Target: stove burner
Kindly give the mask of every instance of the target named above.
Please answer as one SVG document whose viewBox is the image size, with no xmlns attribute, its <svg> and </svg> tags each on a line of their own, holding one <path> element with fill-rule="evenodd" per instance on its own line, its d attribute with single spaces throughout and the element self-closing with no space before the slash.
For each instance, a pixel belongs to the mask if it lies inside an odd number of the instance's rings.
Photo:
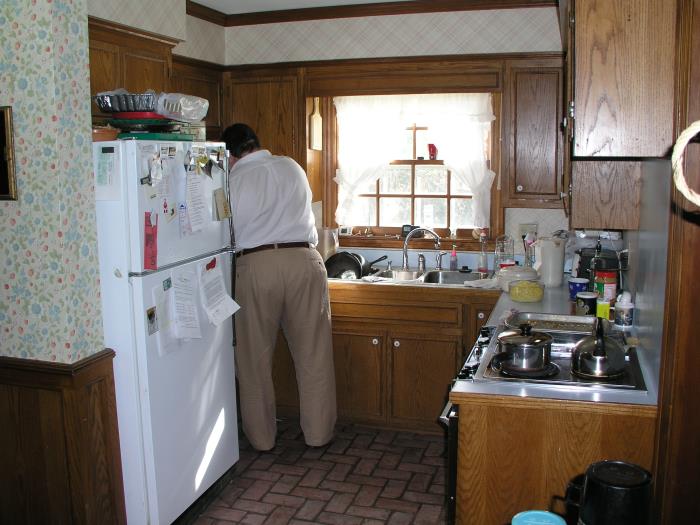
<svg viewBox="0 0 700 525">
<path fill-rule="evenodd" d="M 507 355 L 496 354 L 493 358 L 490 364 L 493 370 L 505 376 L 509 377 L 525 379 L 539 379 L 551 377 L 557 375 L 561 369 L 554 363 L 548 363 L 544 368 L 535 370 L 524 370 L 518 367 L 513 367 L 511 361 L 507 359 Z"/>
<path fill-rule="evenodd" d="M 604 376 L 597 376 L 592 374 L 588 374 L 578 371 L 574 371 L 572 368 L 571 374 L 584 379 L 603 382 L 616 380 L 624 376 L 625 372 L 624 370 L 616 374 Z"/>
</svg>

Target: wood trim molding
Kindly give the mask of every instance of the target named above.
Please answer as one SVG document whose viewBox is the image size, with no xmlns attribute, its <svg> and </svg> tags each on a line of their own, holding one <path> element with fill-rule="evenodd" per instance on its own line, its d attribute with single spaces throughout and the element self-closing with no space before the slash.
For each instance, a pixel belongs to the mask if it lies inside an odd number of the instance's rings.
<svg viewBox="0 0 700 525">
<path fill-rule="evenodd" d="M 226 21 L 227 15 L 221 12 L 197 3 L 190 0 L 186 0 L 186 14 L 217 25 L 225 27 L 227 25 Z"/>
<path fill-rule="evenodd" d="M 423 0 L 388 2 L 340 6 L 333 6 L 235 14 L 227 15 L 187 0 L 187 14 L 226 27 L 328 19 L 366 17 L 374 16 L 479 10 L 524 8 L 547 7 L 557 7 L 557 0 Z"/>
<path fill-rule="evenodd" d="M 173 65 L 177 64 L 199 68 L 203 68 L 219 73 L 225 71 L 225 66 L 211 62 L 179 55 L 173 53 L 172 57 Z"/>
<path fill-rule="evenodd" d="M 179 40 L 165 36 L 152 33 L 110 21 L 100 19 L 88 16 L 89 30 L 95 30 L 99 29 L 111 32 L 119 33 L 129 37 L 135 37 L 152 41 L 152 42 L 162 44 L 173 47 L 179 43 Z"/>
</svg>

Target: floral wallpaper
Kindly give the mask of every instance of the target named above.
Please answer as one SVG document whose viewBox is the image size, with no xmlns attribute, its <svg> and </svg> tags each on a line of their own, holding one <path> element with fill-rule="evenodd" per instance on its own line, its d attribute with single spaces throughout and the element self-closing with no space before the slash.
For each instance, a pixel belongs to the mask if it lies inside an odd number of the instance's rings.
<svg viewBox="0 0 700 525">
<path fill-rule="evenodd" d="M 12 106 L 18 201 L 0 201 L 0 355 L 68 363 L 77 361 L 102 349 L 102 331 L 97 262 L 92 179 L 89 74 L 86 0 L 1 0 L 0 11 L 0 104 Z"/>
</svg>

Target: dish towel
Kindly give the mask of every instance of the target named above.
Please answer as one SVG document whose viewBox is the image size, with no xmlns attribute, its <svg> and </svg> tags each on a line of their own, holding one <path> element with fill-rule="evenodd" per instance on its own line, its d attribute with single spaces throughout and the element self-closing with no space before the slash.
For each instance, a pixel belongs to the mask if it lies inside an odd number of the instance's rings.
<svg viewBox="0 0 700 525">
<path fill-rule="evenodd" d="M 498 283 L 496 278 L 492 278 L 490 279 L 484 279 L 464 281 L 464 285 L 465 287 L 485 289 L 499 289 L 500 287 L 499 283 Z"/>
</svg>

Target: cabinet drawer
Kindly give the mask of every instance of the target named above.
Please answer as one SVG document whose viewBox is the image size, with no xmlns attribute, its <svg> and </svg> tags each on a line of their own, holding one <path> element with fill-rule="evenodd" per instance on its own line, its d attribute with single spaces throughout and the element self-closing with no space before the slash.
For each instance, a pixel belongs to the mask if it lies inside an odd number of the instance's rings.
<svg viewBox="0 0 700 525">
<path fill-rule="evenodd" d="M 345 303 L 331 303 L 332 318 L 339 320 L 348 319 L 375 320 L 385 322 L 404 322 L 414 324 L 424 324 L 446 326 L 459 328 L 462 324 L 462 309 L 460 304 L 428 304 L 424 303 L 420 305 L 390 305 Z"/>
</svg>

